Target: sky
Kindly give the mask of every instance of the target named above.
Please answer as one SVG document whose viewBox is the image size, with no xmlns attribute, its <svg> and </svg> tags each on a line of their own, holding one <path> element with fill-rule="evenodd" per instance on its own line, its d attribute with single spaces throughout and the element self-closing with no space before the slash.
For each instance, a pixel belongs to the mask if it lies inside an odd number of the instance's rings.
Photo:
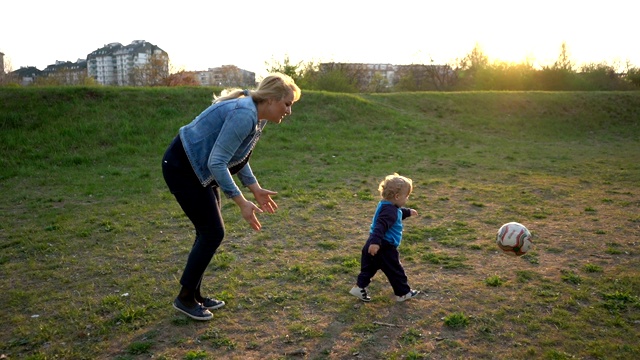
<svg viewBox="0 0 640 360">
<path fill-rule="evenodd" d="M 225 65 L 234 65 L 264 77 L 269 66 L 289 58 L 291 63 L 332 62 L 403 64 L 451 64 L 464 57 L 478 45 L 490 61 L 521 62 L 528 60 L 535 66 L 553 65 L 565 43 L 571 60 L 576 64 L 601 63 L 640 66 L 640 29 L 636 23 L 640 4 L 635 0 L 535 0 L 398 0 L 390 1 L 368 0 L 242 0 L 166 0 L 162 1 L 116 0 L 93 2 L 74 0 L 11 0 L 1 5 L 0 52 L 5 53 L 5 67 L 12 70 L 33 65 L 41 70 L 57 61 L 76 61 L 109 43 L 118 42 L 126 46 L 135 40 L 143 40 L 158 46 L 169 54 L 171 71 L 198 71 Z"/>
</svg>

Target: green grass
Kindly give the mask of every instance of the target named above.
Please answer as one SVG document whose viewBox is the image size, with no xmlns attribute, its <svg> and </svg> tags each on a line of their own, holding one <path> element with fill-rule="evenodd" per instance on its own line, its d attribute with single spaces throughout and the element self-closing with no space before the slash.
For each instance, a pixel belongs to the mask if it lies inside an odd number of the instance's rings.
<svg viewBox="0 0 640 360">
<path fill-rule="evenodd" d="M 0 353 L 11 359 L 190 359 L 305 358 L 430 359 L 490 358 L 529 359 L 639 359 L 640 285 L 639 246 L 640 200 L 640 92 L 527 92 L 415 93 L 351 95 L 307 91 L 283 124 L 267 126 L 251 162 L 263 187 L 277 191 L 278 213 L 259 216 L 264 230 L 253 232 L 229 200 L 222 201 L 227 235 L 204 277 L 204 290 L 228 303 L 207 323 L 191 321 L 170 308 L 193 237 L 193 229 L 162 181 L 159 159 L 180 126 L 190 121 L 211 102 L 211 90 L 203 88 L 0 88 L 0 304 Z M 407 219 L 400 253 L 411 285 L 424 293 L 408 302 L 397 303 L 383 274 L 377 274 L 369 288 L 374 301 L 364 304 L 347 294 L 359 271 L 359 257 L 377 201 L 377 185 L 384 176 L 394 171 L 414 179 L 415 190 L 408 202 L 421 216 Z M 501 224 L 511 221 L 523 222 L 533 234 L 534 248 L 522 258 L 499 253 L 494 236 Z"/>
</svg>

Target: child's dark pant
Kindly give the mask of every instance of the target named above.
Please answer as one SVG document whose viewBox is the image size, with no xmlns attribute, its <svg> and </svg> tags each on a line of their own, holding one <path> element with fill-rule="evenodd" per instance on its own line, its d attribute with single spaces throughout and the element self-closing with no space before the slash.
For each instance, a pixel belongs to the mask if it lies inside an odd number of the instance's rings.
<svg viewBox="0 0 640 360">
<path fill-rule="evenodd" d="M 371 256 L 367 251 L 371 242 L 367 241 L 362 250 L 361 261 L 361 270 L 357 280 L 357 287 L 364 288 L 370 284 L 371 280 L 378 270 L 382 270 L 388 279 L 396 296 L 402 296 L 410 292 L 410 287 L 408 284 L 408 280 L 403 267 L 400 262 L 397 248 L 383 240 L 380 248 L 375 256 Z"/>
</svg>

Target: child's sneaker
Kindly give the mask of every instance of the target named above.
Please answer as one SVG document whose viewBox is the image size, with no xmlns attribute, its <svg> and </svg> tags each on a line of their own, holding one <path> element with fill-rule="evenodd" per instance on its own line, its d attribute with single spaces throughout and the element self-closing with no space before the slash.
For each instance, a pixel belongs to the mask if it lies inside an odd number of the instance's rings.
<svg viewBox="0 0 640 360">
<path fill-rule="evenodd" d="M 417 296 L 420 292 L 421 291 L 415 290 L 410 290 L 410 292 L 402 296 L 397 296 L 396 299 L 398 302 L 402 302 L 406 300 L 410 299 Z"/>
<path fill-rule="evenodd" d="M 372 300 L 371 299 L 368 295 L 366 288 L 361 288 L 357 286 L 355 286 L 348 292 L 352 295 L 364 302 L 369 302 Z"/>
</svg>

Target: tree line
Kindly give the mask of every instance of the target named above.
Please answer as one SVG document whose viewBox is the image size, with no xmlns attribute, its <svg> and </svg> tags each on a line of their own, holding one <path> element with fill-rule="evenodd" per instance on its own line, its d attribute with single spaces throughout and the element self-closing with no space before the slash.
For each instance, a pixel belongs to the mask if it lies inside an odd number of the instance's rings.
<svg viewBox="0 0 640 360">
<path fill-rule="evenodd" d="M 478 44 L 464 57 L 444 65 L 433 65 L 417 64 L 399 67 L 392 80 L 371 72 L 361 67 L 347 66 L 350 64 L 334 64 L 330 66 L 308 62 L 292 63 L 287 56 L 283 62 L 273 61 L 268 66 L 268 72 L 279 71 L 293 77 L 303 89 L 354 93 L 363 92 L 439 91 L 615 91 L 640 89 L 640 69 L 627 62 L 621 66 L 620 64 L 595 63 L 578 65 L 570 58 L 566 43 L 563 43 L 557 60 L 552 64 L 536 68 L 530 60 L 520 63 L 511 63 L 500 61 L 491 61 Z"/>
<path fill-rule="evenodd" d="M 416 91 L 619 91 L 640 89 L 640 69 L 629 63 L 621 64 L 596 63 L 577 65 L 570 57 L 566 43 L 562 43 L 558 59 L 552 64 L 536 68 L 531 61 L 516 63 L 490 60 L 478 44 L 467 55 L 448 64 L 418 64 L 395 66 L 391 76 L 387 76 L 384 71 L 372 70 L 370 64 L 326 63 L 306 62 L 292 63 L 287 55 L 282 62 L 274 60 L 265 63 L 267 72 L 282 72 L 292 77 L 303 89 L 350 93 L 370 93 Z M 201 85 L 194 72 L 182 71 L 168 72 L 165 61 L 152 57 L 148 63 L 131 71 L 129 83 L 134 86 L 197 86 Z M 63 69 L 35 79 L 33 85 L 96 85 L 95 79 Z M 223 72 L 217 82 L 224 87 L 246 87 L 246 84 L 233 84 L 235 77 L 228 76 Z M 19 84 L 19 80 L 0 72 L 0 85 Z"/>
</svg>

